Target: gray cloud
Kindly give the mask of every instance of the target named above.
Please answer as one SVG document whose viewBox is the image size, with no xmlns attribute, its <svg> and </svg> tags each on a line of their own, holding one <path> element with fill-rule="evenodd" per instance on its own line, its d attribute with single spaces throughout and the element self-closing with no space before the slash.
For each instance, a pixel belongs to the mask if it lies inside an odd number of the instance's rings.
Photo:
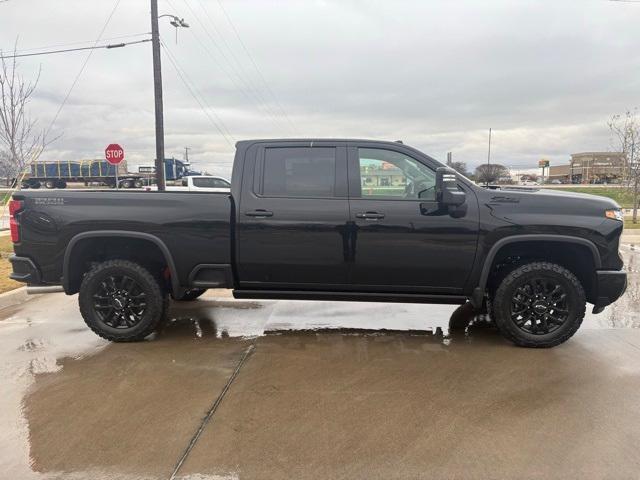
<svg viewBox="0 0 640 480">
<path fill-rule="evenodd" d="M 163 38 L 204 103 L 213 109 L 235 140 L 255 137 L 326 136 L 401 139 L 441 159 L 451 150 L 455 158 L 474 166 L 486 160 L 487 128 L 494 128 L 493 160 L 510 165 L 534 165 L 542 156 L 560 164 L 574 151 L 609 149 L 608 117 L 638 104 L 640 59 L 634 54 L 640 39 L 636 25 L 640 6 L 599 0 L 444 1 L 307 1 L 223 0 L 224 5 L 270 86 L 268 92 L 215 0 L 160 0 L 161 11 L 186 17 L 192 28 L 180 31 L 177 45 L 172 27 L 162 23 Z M 154 157 L 153 110 L 150 46 L 146 44 L 117 50 L 95 52 L 54 128 L 65 133 L 42 158 L 99 157 L 106 144 L 116 141 L 124 145 L 130 164 L 150 163 Z M 20 49 L 94 39 L 113 5 L 112 1 L 70 0 L 13 0 L 0 5 L 3 27 L 0 33 L 0 47 L 10 48 L 18 35 Z M 163 60 L 167 154 L 180 157 L 186 145 L 196 166 L 229 176 L 233 150 L 182 83 L 165 54 Z M 26 76 L 42 65 L 42 78 L 30 109 L 43 125 L 48 125 L 87 54 L 73 53 L 20 60 Z M 106 38 L 149 31 L 148 1 L 123 1 L 105 34 Z"/>
</svg>

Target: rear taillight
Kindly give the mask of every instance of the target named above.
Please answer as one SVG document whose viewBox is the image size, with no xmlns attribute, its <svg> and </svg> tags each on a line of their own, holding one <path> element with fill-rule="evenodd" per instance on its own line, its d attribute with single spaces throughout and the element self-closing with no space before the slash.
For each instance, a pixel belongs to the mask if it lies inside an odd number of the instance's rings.
<svg viewBox="0 0 640 480">
<path fill-rule="evenodd" d="M 19 224 L 15 216 L 18 213 L 23 209 L 23 201 L 13 199 L 9 201 L 10 227 L 11 239 L 13 243 L 20 243 L 20 233 Z"/>
</svg>

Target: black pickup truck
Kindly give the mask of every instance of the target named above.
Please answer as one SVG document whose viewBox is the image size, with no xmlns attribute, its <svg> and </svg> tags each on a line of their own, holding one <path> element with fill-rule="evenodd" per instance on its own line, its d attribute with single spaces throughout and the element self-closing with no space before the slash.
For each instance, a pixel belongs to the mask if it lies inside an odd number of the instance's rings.
<svg viewBox="0 0 640 480">
<path fill-rule="evenodd" d="M 614 201 L 600 197 L 556 191 L 480 187 L 430 157 L 399 142 L 306 139 L 239 141 L 233 169 L 231 193 L 96 191 L 17 191 L 10 202 L 11 230 L 15 250 L 11 278 L 27 283 L 34 292 L 62 290 L 70 295 L 79 293 L 80 310 L 88 326 L 101 336 L 112 341 L 139 341 L 154 331 L 165 318 L 169 296 L 177 300 L 193 300 L 208 288 L 233 288 L 235 298 L 299 299 L 470 304 L 488 313 L 504 336 L 519 346 L 550 347 L 564 342 L 578 330 L 589 301 L 596 313 L 620 297 L 626 288 L 626 276 L 618 249 L 623 226 L 621 209 Z"/>
</svg>

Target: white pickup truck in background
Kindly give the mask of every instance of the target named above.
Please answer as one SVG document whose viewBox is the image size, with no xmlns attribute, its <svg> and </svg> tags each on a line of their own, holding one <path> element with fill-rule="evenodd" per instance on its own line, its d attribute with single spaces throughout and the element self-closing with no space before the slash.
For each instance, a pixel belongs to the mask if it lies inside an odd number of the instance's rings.
<svg viewBox="0 0 640 480">
<path fill-rule="evenodd" d="M 200 175 L 196 176 L 189 176 L 185 177 L 181 180 L 182 184 L 173 186 L 169 185 L 165 186 L 167 191 L 185 191 L 208 192 L 230 192 L 231 185 L 229 181 L 223 177 L 213 176 Z M 151 191 L 157 190 L 157 186 L 152 186 L 146 187 L 146 190 Z"/>
</svg>

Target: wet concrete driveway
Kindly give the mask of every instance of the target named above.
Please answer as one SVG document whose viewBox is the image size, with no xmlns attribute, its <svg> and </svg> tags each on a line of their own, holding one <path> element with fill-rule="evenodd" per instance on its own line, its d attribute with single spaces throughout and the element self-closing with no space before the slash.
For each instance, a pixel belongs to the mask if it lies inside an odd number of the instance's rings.
<svg viewBox="0 0 640 480">
<path fill-rule="evenodd" d="M 205 299 L 172 308 L 172 321 L 161 334 L 139 344 L 108 344 L 86 329 L 79 314 L 75 298 L 49 294 L 0 311 L 0 478 L 136 479 L 141 478 L 238 479 L 541 478 L 590 478 L 637 479 L 640 475 L 640 308 L 638 275 L 633 272 L 626 298 L 600 316 L 589 316 L 576 336 L 563 346 L 542 351 L 514 348 L 483 323 L 449 331 L 449 324 L 461 325 L 470 319 L 467 309 L 444 306 L 303 302 L 237 301 L 213 291 Z M 635 272 L 638 253 L 626 250 L 628 268 Z"/>
</svg>

